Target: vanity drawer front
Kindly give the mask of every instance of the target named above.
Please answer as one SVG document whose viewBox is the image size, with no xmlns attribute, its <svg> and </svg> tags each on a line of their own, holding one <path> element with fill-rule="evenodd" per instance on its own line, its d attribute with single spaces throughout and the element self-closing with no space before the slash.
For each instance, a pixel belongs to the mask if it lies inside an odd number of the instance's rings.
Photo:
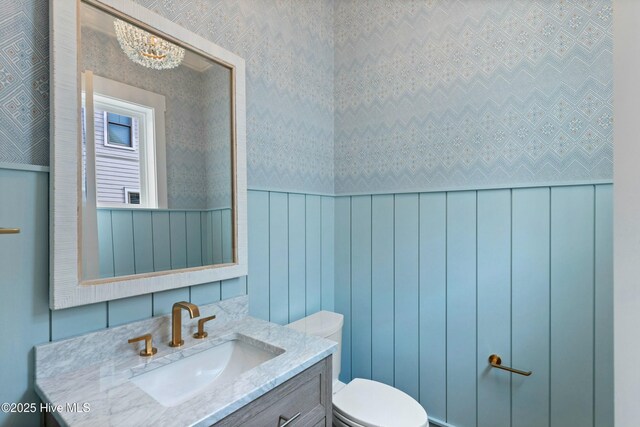
<svg viewBox="0 0 640 427">
<path fill-rule="evenodd" d="M 237 426 L 250 427 L 277 427 L 285 423 L 289 419 L 296 417 L 288 426 L 305 426 L 330 425 L 325 421 L 331 417 L 331 361 L 330 357 L 313 366 L 232 414 L 215 425 L 217 427 L 233 427 Z"/>
<path fill-rule="evenodd" d="M 316 375 L 308 381 L 302 384 L 271 406 L 265 409 L 250 421 L 244 424 L 248 427 L 273 426 L 277 426 L 285 423 L 285 422 L 300 413 L 288 426 L 294 426 L 307 425 L 312 426 L 316 424 L 319 419 L 324 418 L 324 408 L 321 401 L 320 375 Z"/>
</svg>

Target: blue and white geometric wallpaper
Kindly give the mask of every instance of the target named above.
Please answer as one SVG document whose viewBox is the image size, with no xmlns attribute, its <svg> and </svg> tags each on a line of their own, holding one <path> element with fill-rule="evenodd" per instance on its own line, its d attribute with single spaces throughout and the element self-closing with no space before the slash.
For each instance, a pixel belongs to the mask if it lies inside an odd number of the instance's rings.
<svg viewBox="0 0 640 427">
<path fill-rule="evenodd" d="M 210 82 L 203 87 L 203 112 L 207 120 L 204 131 L 206 141 L 209 141 L 203 162 L 206 170 L 205 190 L 206 194 L 206 205 L 208 209 L 220 209 L 232 207 L 231 186 L 232 181 L 231 154 L 230 142 L 232 133 L 231 124 L 231 95 L 229 90 L 231 79 L 231 71 L 224 67 L 216 65 L 203 73 L 203 80 Z"/>
<path fill-rule="evenodd" d="M 551 1 L 407 0 L 346 0 L 335 2 L 335 189 L 338 194 L 525 185 L 540 183 L 549 184 L 612 178 L 612 9 L 610 0 Z"/>
<path fill-rule="evenodd" d="M 136 0 L 143 5 L 242 56 L 247 62 L 247 150 L 249 187 L 265 189 L 339 194 L 567 183 L 612 179 L 612 51 L 611 0 L 337 0 L 220 0 Z M 48 2 L 44 0 L 0 0 L 0 162 L 48 165 Z"/>
<path fill-rule="evenodd" d="M 48 2 L 43 0 L 0 0 L 0 162 L 40 165 L 49 165 L 49 85 Z"/>
<path fill-rule="evenodd" d="M 333 113 L 333 0 L 224 0 L 220 1 L 198 0 L 136 0 L 136 2 L 237 54 L 245 59 L 247 76 L 247 141 L 248 183 L 250 187 L 272 190 L 333 193 Z"/>
<path fill-rule="evenodd" d="M 247 61 L 247 141 L 248 183 L 250 187 L 276 190 L 333 193 L 333 56 L 333 0 L 269 0 L 226 0 L 220 1 L 198 0 L 138 0 L 141 4 L 237 54 Z M 48 91 L 48 0 L 0 0 L 0 150 L 0 162 L 48 165 L 49 104 Z"/>
</svg>

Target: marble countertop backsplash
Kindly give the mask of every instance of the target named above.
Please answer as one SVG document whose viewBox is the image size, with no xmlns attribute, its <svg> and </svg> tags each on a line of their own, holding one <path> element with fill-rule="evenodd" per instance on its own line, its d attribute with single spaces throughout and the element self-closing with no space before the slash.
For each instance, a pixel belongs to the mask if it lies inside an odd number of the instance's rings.
<svg viewBox="0 0 640 427">
<path fill-rule="evenodd" d="M 197 319 L 189 319 L 188 313 L 182 313 L 184 346 L 176 348 L 169 347 L 171 315 L 144 320 L 35 347 L 36 370 L 36 390 L 44 402 L 55 406 L 60 405 L 64 408 L 75 403 L 80 409 L 85 402 L 90 410 L 85 412 L 78 410 L 55 412 L 54 416 L 62 425 L 77 426 L 117 426 L 140 425 L 185 426 L 210 426 L 336 351 L 336 343 L 300 333 L 294 330 L 248 316 L 248 296 L 242 296 L 208 305 L 199 306 L 202 318 L 216 313 L 216 319 L 207 323 L 206 328 L 209 336 L 203 340 L 192 339 L 191 335 L 197 328 Z M 133 377 L 208 349 L 238 336 L 269 349 L 283 349 L 283 353 L 244 373 L 230 383 L 210 386 L 194 397 L 174 407 L 164 407 L 129 380 Z M 150 358 L 137 355 L 143 343 L 128 344 L 126 340 L 147 333 L 152 333 L 158 353 Z"/>
</svg>

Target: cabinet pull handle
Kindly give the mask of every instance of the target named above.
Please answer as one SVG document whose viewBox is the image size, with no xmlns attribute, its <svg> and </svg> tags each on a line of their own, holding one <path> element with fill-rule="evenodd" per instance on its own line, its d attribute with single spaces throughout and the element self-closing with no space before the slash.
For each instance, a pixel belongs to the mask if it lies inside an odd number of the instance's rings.
<svg viewBox="0 0 640 427">
<path fill-rule="evenodd" d="M 500 363 L 502 363 L 500 356 L 495 354 L 490 355 L 488 360 L 491 367 L 500 369 L 517 374 L 525 376 L 530 376 L 532 373 L 532 371 L 524 371 L 504 366 Z"/>
<path fill-rule="evenodd" d="M 285 417 L 281 415 L 280 417 L 279 415 L 278 426 L 279 427 L 283 427 L 287 426 L 291 423 L 301 415 L 301 411 L 296 414 L 288 419 Z M 280 423 L 284 421 L 284 425 Z"/>
<path fill-rule="evenodd" d="M 0 228 L 0 234 L 16 234 L 20 233 L 20 228 Z"/>
</svg>

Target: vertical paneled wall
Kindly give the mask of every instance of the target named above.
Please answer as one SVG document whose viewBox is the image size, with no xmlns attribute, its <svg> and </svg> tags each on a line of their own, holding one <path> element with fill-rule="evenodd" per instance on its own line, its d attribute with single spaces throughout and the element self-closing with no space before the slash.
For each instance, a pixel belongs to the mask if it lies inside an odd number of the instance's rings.
<svg viewBox="0 0 640 427">
<path fill-rule="evenodd" d="M 249 251 L 249 261 L 248 290 L 250 315 L 281 324 L 286 324 L 323 309 L 334 310 L 333 286 L 334 278 L 333 267 L 334 251 L 334 198 L 324 196 L 251 190 L 248 195 Z"/>
<path fill-rule="evenodd" d="M 22 233 L 11 235 L 0 235 L 0 319 L 2 342 L 0 346 L 0 402 L 38 402 L 37 397 L 33 388 L 34 378 L 34 345 L 48 341 L 50 336 L 50 312 L 48 308 L 48 280 L 49 276 L 48 261 L 48 193 L 48 173 L 7 170 L 0 168 L 0 227 L 19 227 Z M 21 414 L 0 412 L 0 426 L 39 426 L 40 414 Z"/>
<path fill-rule="evenodd" d="M 231 219 L 231 208 L 196 211 L 172 210 L 98 209 L 98 221 L 100 277 L 110 277 L 216 264 L 232 262 Z"/>
<path fill-rule="evenodd" d="M 21 227 L 22 233 L 0 236 L 0 324 L 7 326 L 2 332 L 5 345 L 0 353 L 0 384 L 12 387 L 0 387 L 0 402 L 34 402 L 38 399 L 33 389 L 33 346 L 42 343 L 168 313 L 173 303 L 180 300 L 203 304 L 244 294 L 249 290 L 251 311 L 254 316 L 284 323 L 320 309 L 333 309 L 334 211 L 333 198 L 308 195 L 249 191 L 249 236 L 250 276 L 219 282 L 205 284 L 51 312 L 48 307 L 48 174 L 44 172 L 0 169 L 0 200 L 12 202 L 0 204 L 0 227 Z M 175 262 L 191 263 L 190 251 L 171 254 L 170 246 L 153 245 L 146 248 L 135 245 L 136 256 L 131 268 L 141 268 L 143 260 L 164 259 L 169 267 Z M 0 425 L 39 425 L 40 414 L 0 414 Z M 149 212 L 136 212 L 124 221 L 133 232 L 151 231 L 147 219 L 137 217 Z M 189 240 L 188 222 L 194 220 L 187 214 L 172 223 L 181 225 L 172 232 Z M 170 228 L 169 213 L 154 218 L 154 229 Z M 216 256 L 213 249 L 203 249 L 202 255 Z M 220 222 L 220 229 L 224 231 L 225 223 Z"/>
<path fill-rule="evenodd" d="M 577 186 L 341 197 L 335 198 L 336 310 L 345 315 L 341 379 L 346 381 L 356 377 L 370 378 L 394 385 L 420 401 L 432 419 L 458 427 L 479 426 L 613 426 L 612 368 L 612 185 L 585 185 Z M 489 368 L 487 358 L 492 353 L 500 354 L 504 365 L 534 371 L 529 378 Z"/>
<path fill-rule="evenodd" d="M 15 351 L 1 353 L 0 383 L 13 385 L 0 389 L 3 402 L 34 401 L 32 346 L 41 343 L 169 312 L 172 303 L 183 298 L 201 304 L 249 292 L 251 315 L 284 324 L 321 309 L 334 309 L 345 315 L 342 379 L 357 377 L 371 378 L 397 386 L 420 400 L 432 418 L 457 426 L 607 426 L 612 425 L 612 249 L 611 185 L 607 185 L 341 197 L 258 191 L 249 191 L 249 277 L 51 312 L 48 308 L 48 182 L 46 172 L 0 170 L 0 197 L 13 203 L 0 205 L 0 226 L 21 226 L 22 234 L 5 236 L 0 241 L 2 271 L 0 289 L 0 320 L 15 326 L 6 331 Z M 535 372 L 528 378 L 486 368 L 488 354 L 499 353 L 505 364 Z M 0 424 L 30 425 L 29 415 L 1 414 Z"/>
</svg>

